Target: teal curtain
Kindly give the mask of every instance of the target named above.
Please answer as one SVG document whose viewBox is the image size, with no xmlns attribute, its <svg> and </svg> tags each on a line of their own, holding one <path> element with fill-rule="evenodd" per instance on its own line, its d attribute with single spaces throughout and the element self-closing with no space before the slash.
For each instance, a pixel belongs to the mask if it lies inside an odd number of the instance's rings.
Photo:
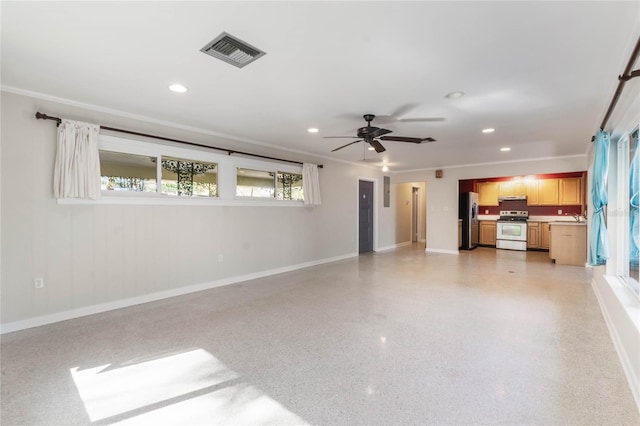
<svg viewBox="0 0 640 426">
<path fill-rule="evenodd" d="M 588 263 L 593 266 L 605 264 L 608 257 L 608 245 L 606 224 L 605 217 L 605 209 L 608 203 L 607 190 L 607 182 L 609 159 L 610 135 L 602 129 L 598 131 L 595 140 L 595 151 L 592 175 L 592 182 L 591 195 L 593 212 L 589 236 L 589 250 Z"/>
<path fill-rule="evenodd" d="M 640 234 L 639 225 L 639 196 L 640 178 L 639 174 L 640 162 L 638 140 L 638 129 L 633 134 L 630 144 L 634 144 L 634 153 L 630 164 L 629 175 L 629 180 L 630 224 L 630 263 L 637 266 L 639 259 Z"/>
</svg>

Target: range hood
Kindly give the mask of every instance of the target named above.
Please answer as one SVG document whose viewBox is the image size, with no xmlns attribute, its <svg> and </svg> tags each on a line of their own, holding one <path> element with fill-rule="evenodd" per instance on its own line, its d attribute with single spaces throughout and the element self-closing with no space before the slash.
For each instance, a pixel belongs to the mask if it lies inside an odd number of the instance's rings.
<svg viewBox="0 0 640 426">
<path fill-rule="evenodd" d="M 497 198 L 499 202 L 506 201 L 526 201 L 528 197 L 524 196 L 501 196 Z"/>
</svg>

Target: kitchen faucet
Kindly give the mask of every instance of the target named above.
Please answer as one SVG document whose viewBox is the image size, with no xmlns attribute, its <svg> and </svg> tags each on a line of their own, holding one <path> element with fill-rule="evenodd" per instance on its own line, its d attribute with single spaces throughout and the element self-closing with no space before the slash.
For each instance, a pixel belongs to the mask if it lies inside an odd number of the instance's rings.
<svg viewBox="0 0 640 426">
<path fill-rule="evenodd" d="M 581 216 L 578 214 L 574 214 L 573 216 L 576 221 L 576 222 L 580 222 L 581 221 L 580 218 Z"/>
</svg>

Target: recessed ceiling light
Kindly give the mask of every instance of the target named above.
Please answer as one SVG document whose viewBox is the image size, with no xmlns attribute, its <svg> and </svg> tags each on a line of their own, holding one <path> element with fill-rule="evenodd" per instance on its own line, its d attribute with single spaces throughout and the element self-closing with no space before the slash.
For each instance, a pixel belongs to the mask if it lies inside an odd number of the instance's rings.
<svg viewBox="0 0 640 426">
<path fill-rule="evenodd" d="M 169 88 L 170 90 L 177 93 L 183 93 L 187 92 L 188 89 L 184 86 L 180 84 L 173 84 L 169 86 Z"/>
<path fill-rule="evenodd" d="M 491 133 L 495 131 L 495 129 L 493 128 L 486 128 L 482 130 L 482 133 Z"/>
<path fill-rule="evenodd" d="M 451 92 L 445 95 L 445 97 L 449 99 L 453 99 L 460 98 L 464 96 L 464 92 L 460 91 L 453 91 L 455 92 Z"/>
<path fill-rule="evenodd" d="M 509 147 L 504 147 L 499 149 L 501 150 L 499 151 L 506 152 L 511 150 L 511 148 Z"/>
<path fill-rule="evenodd" d="M 308 132 L 311 133 L 318 133 L 319 131 L 319 129 L 317 128 L 308 128 Z"/>
<path fill-rule="evenodd" d="M 382 170 L 384 172 L 390 171 L 389 170 L 389 169 L 387 165 L 383 165 Z"/>
</svg>

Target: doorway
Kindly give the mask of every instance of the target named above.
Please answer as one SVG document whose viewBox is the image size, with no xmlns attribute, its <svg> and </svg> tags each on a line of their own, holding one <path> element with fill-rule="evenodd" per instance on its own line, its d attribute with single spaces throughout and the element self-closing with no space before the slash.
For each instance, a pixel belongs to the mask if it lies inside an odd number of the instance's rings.
<svg viewBox="0 0 640 426">
<path fill-rule="evenodd" d="M 373 217 L 374 205 L 374 183 L 370 181 L 359 180 L 359 200 L 358 204 L 359 208 L 358 218 L 359 228 L 359 253 L 364 253 L 373 251 L 374 216 Z"/>
<path fill-rule="evenodd" d="M 419 210 L 419 188 L 416 187 L 412 187 L 412 227 L 411 242 L 419 242 L 418 232 Z"/>
</svg>

